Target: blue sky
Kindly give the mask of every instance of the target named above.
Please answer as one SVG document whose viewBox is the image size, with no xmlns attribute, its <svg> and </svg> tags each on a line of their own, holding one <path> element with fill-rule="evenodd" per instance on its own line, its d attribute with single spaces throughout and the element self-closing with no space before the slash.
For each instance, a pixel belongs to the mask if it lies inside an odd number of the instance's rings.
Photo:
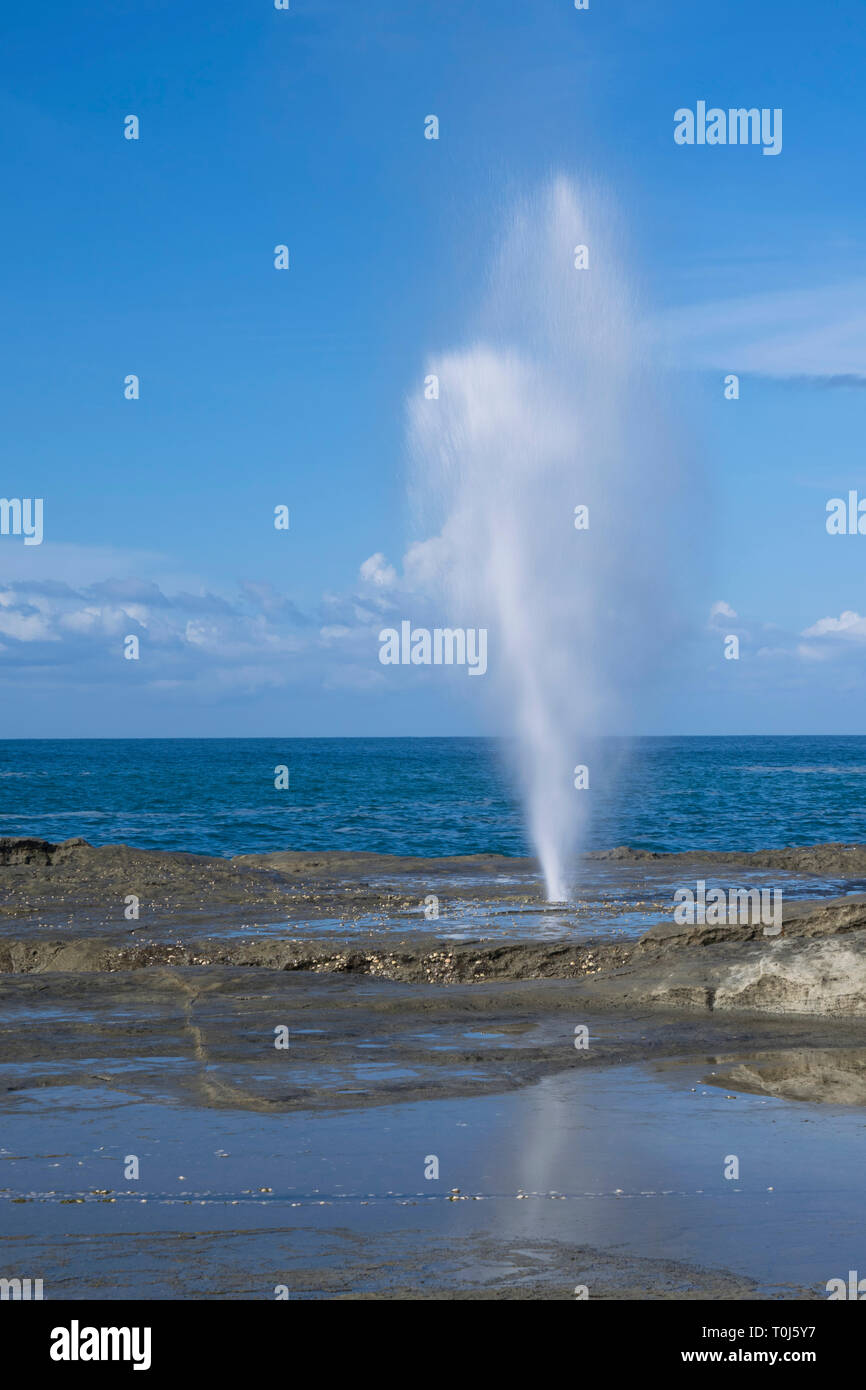
<svg viewBox="0 0 866 1390">
<path fill-rule="evenodd" d="M 603 183 L 621 208 L 661 386 L 690 443 L 689 508 L 701 545 L 683 590 L 682 641 L 632 720 L 636 732 L 863 732 L 866 537 L 826 535 L 825 501 L 865 485 L 866 279 L 862 6 L 737 0 L 718 7 L 595 0 L 581 13 L 567 0 L 355 3 L 297 0 L 283 13 L 268 0 L 65 4 L 8 3 L 0 69 L 5 198 L 2 275 L 3 496 L 45 498 L 45 541 L 37 548 L 0 536 L 0 695 L 6 736 L 464 733 L 486 728 L 471 682 L 419 680 L 410 688 L 383 683 L 374 633 L 386 608 L 383 578 L 414 538 L 406 500 L 405 403 L 429 356 L 464 340 L 509 198 L 559 172 Z M 784 149 L 679 147 L 672 141 L 674 110 L 697 103 L 783 108 Z M 122 636 L 146 633 L 147 660 L 123 662 Z M 741 661 L 720 662 L 721 635 L 740 634 Z M 272 529 L 274 504 L 291 507 L 290 533 Z M 723 399 L 725 372 L 740 372 L 740 400 Z M 273 270 L 275 244 L 290 245 L 291 270 Z M 140 375 L 141 400 L 124 401 L 123 378 Z M 140 116 L 140 141 L 122 138 L 126 114 Z M 440 116 L 440 140 L 423 139 L 424 117 Z M 359 631 L 348 656 L 335 633 Z"/>
</svg>

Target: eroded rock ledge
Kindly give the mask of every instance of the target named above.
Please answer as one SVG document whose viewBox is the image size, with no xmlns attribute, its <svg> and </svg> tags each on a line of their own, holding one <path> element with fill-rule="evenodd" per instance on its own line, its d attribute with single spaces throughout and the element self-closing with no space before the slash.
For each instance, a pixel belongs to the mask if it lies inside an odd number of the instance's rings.
<svg viewBox="0 0 866 1390">
<path fill-rule="evenodd" d="M 573 980 L 577 996 L 600 1008 L 687 1010 L 855 1017 L 866 1014 L 866 894 L 786 905 L 781 935 L 768 937 L 759 923 L 706 927 L 660 922 L 636 942 L 523 940 L 509 943 L 442 941 L 419 927 L 379 940 L 303 939 L 302 928 L 277 934 L 208 938 L 207 917 L 225 904 L 283 904 L 292 892 L 305 896 L 337 895 L 342 902 L 372 891 L 362 874 L 385 869 L 429 878 L 457 864 L 486 878 L 493 864 L 517 862 L 477 855 L 460 861 L 403 861 L 386 856 L 281 853 L 229 860 L 108 846 L 96 848 L 76 839 L 57 845 L 35 839 L 0 839 L 0 891 L 6 915 L 34 913 L 33 901 L 61 900 L 69 922 L 61 936 L 42 931 L 12 935 L 0 944 L 0 971 L 17 974 L 136 971 L 150 968 L 249 967 L 279 971 L 334 972 L 437 985 L 552 979 Z M 169 940 L 148 940 L 144 929 L 115 932 L 108 938 L 87 932 L 85 905 L 134 881 L 161 885 L 179 903 L 195 900 L 197 919 L 179 917 Z M 866 870 L 866 845 L 830 845 L 741 855 L 665 856 L 688 865 L 748 862 L 759 867 L 847 875 L 855 882 Z M 660 860 L 655 853 L 618 849 L 596 858 Z"/>
</svg>

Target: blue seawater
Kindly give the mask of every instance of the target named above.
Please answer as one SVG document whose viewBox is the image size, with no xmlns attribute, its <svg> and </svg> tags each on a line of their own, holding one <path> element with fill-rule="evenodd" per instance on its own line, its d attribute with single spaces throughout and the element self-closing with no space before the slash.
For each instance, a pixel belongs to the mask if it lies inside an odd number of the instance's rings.
<svg viewBox="0 0 866 1390">
<path fill-rule="evenodd" d="M 432 856 L 494 852 L 509 855 L 529 854 L 519 800 L 499 744 L 483 738 L 8 740 L 0 742 L 0 834 L 40 836 L 54 841 L 80 835 L 97 844 L 121 841 L 140 847 L 225 855 L 276 850 L 352 850 Z M 605 756 L 591 760 L 591 788 L 574 796 L 590 796 L 589 848 L 607 848 L 623 844 L 655 850 L 751 849 L 866 839 L 866 737 L 670 737 L 605 742 Z M 289 767 L 289 790 L 274 789 L 276 766 Z"/>
</svg>

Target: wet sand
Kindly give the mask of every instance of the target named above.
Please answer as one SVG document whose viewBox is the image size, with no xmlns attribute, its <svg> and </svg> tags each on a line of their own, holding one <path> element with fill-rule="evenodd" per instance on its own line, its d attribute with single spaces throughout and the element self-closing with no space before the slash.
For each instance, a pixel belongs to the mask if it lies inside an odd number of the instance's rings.
<svg viewBox="0 0 866 1390">
<path fill-rule="evenodd" d="M 270 1297 L 284 1283 L 292 1297 L 572 1298 L 581 1283 L 597 1298 L 818 1297 L 826 1280 L 863 1262 L 849 1233 L 860 1207 L 854 1175 L 863 1158 L 866 1020 L 855 970 L 866 913 L 863 847 L 835 847 L 734 858 L 601 854 L 588 863 L 580 901 L 563 910 L 545 906 L 533 864 L 489 856 L 433 861 L 362 855 L 265 855 L 228 861 L 71 842 L 0 841 L 0 989 L 2 997 L 0 1274 L 44 1277 L 47 1297 Z M 730 882 L 786 884 L 784 935 L 768 942 L 759 924 L 683 930 L 670 923 L 672 884 L 731 874 Z M 721 1176 L 728 1154 L 740 1154 L 741 1181 Z M 140 1177 L 124 1180 L 127 1156 L 137 1156 Z M 424 1177 L 427 1157 L 439 1158 L 439 1178 Z M 131 893 L 139 899 L 138 919 L 123 916 Z M 588 1046 L 575 1048 L 575 1028 L 588 1028 Z M 845 991 L 833 987 L 833 968 L 845 970 Z M 440 916 L 424 917 L 431 893 Z"/>
</svg>

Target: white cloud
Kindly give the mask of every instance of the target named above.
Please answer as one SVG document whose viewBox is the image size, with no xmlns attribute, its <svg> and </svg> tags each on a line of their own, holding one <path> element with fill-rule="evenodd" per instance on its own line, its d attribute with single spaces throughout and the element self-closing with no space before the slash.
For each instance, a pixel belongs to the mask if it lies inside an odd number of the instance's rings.
<svg viewBox="0 0 866 1390">
<path fill-rule="evenodd" d="M 682 307 L 659 317 L 649 330 L 652 337 L 665 348 L 669 359 L 679 367 L 754 373 L 774 377 L 840 378 L 866 382 L 866 279 L 801 291 L 782 291 Z"/>
<path fill-rule="evenodd" d="M 391 588 L 397 580 L 397 573 L 393 566 L 387 563 L 386 558 L 383 553 L 377 552 L 362 563 L 360 567 L 360 575 L 362 580 L 378 587 Z"/>
<path fill-rule="evenodd" d="M 42 641 L 59 641 L 57 634 L 51 632 L 49 624 L 41 613 L 28 613 L 21 611 L 11 611 L 5 608 L 0 613 L 0 631 L 7 637 L 16 639 L 18 642 L 27 643 Z"/>
<path fill-rule="evenodd" d="M 829 648 L 806 643 L 799 643 L 796 648 L 796 655 L 804 661 L 811 662 L 825 662 L 830 659 L 832 654 Z"/>
<path fill-rule="evenodd" d="M 819 637 L 834 634 L 843 634 L 847 637 L 866 638 L 866 618 L 861 617 L 856 611 L 847 610 L 842 612 L 839 618 L 828 617 L 822 618 L 801 633 L 805 637 Z"/>
<path fill-rule="evenodd" d="M 710 612 L 710 619 L 711 621 L 718 616 L 721 616 L 735 620 L 738 616 L 735 610 L 725 601 L 720 600 L 712 605 Z"/>
<path fill-rule="evenodd" d="M 59 687 L 110 685 L 123 677 L 122 636 L 131 631 L 142 637 L 140 680 L 153 692 L 214 696 L 267 687 L 350 688 L 364 693 L 382 687 L 378 635 L 384 622 L 392 621 L 396 604 L 422 622 L 426 599 L 379 551 L 361 565 L 357 591 L 323 595 L 311 613 L 302 613 L 290 597 L 269 585 L 246 579 L 232 595 L 212 594 L 196 577 L 184 577 L 179 588 L 153 577 L 130 574 L 127 566 L 110 571 L 106 552 L 80 552 L 87 581 L 72 585 L 75 566 L 66 548 L 62 580 L 53 575 L 46 556 L 30 573 L 7 577 L 0 592 L 0 631 L 6 646 L 0 681 L 12 681 L 26 669 L 39 669 L 41 679 L 55 681 Z M 417 557 L 433 552 L 415 546 L 414 585 L 430 564 L 417 565 Z"/>
</svg>

